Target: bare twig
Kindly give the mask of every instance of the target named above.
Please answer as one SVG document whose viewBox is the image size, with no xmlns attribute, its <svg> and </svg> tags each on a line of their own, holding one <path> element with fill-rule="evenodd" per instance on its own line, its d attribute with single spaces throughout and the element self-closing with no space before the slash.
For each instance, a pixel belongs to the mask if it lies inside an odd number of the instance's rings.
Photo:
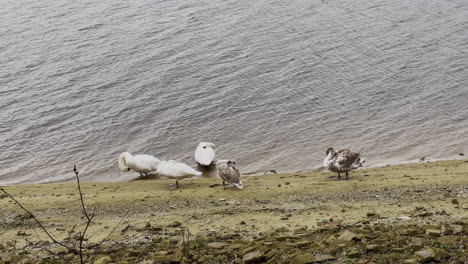
<svg viewBox="0 0 468 264">
<path fill-rule="evenodd" d="M 95 208 L 91 216 L 88 220 L 85 228 L 81 234 L 80 236 L 79 249 L 79 254 L 81 262 L 82 263 L 84 263 L 83 256 L 83 243 L 85 235 L 95 215 Z"/>
<path fill-rule="evenodd" d="M 32 218 L 34 219 L 39 226 L 47 235 L 53 242 L 68 249 L 72 250 L 72 248 L 60 242 L 53 237 L 52 236 L 42 224 L 35 216 L 35 215 L 28 210 L 18 201 L 3 188 L 0 188 L 0 190 L 4 192 L 7 195 L 19 206 Z"/>
<path fill-rule="evenodd" d="M 73 169 L 76 176 L 77 181 L 78 189 L 80 195 L 81 205 L 82 203 L 83 212 L 89 223 L 91 221 L 91 217 L 88 214 L 84 204 L 84 201 L 80 185 L 79 176 L 79 172 L 76 167 L 76 165 L 74 165 L 74 169 Z"/>
<path fill-rule="evenodd" d="M 78 239 L 73 242 L 69 242 L 74 246 L 67 245 L 55 239 L 47 230 L 40 221 L 36 218 L 34 214 L 28 210 L 18 201 L 3 188 L 0 189 L 4 193 L 16 203 L 22 209 L 32 218 L 34 219 L 39 226 L 47 235 L 54 243 L 68 249 L 70 253 L 71 252 L 76 255 L 79 255 L 80 259 L 80 263 L 83 264 L 88 261 L 90 257 L 89 253 L 85 260 L 83 257 L 84 243 L 86 234 L 95 216 L 96 206 L 93 210 L 92 214 L 89 214 L 85 206 L 79 178 L 79 172 L 75 164 L 73 170 L 76 176 L 79 194 L 83 213 L 87 220 L 84 230 L 81 233 Z M 127 216 L 130 212 L 130 208 L 108 235 L 105 239 L 101 241 L 95 249 L 97 249 L 106 241 L 107 241 L 117 228 Z M 52 255 L 59 257 L 58 254 L 52 251 L 43 245 L 41 248 L 45 251 Z M 38 239 L 41 240 L 38 234 L 34 228 L 34 231 Z M 69 233 L 69 237 L 71 240 L 71 233 Z M 77 249 L 77 243 L 79 248 Z"/>
<path fill-rule="evenodd" d="M 130 210 L 129 208 L 126 213 L 114 227 L 111 231 L 107 236 L 107 237 L 100 242 L 95 249 L 97 250 L 98 249 L 102 246 L 103 242 L 104 244 L 114 232 L 117 228 L 127 216 L 129 214 Z"/>
<path fill-rule="evenodd" d="M 90 217 L 85 206 L 80 184 L 79 177 L 79 172 L 76 167 L 76 165 L 75 164 L 73 170 L 76 176 L 79 194 L 80 194 L 80 198 L 83 211 L 83 213 L 86 217 L 87 221 L 85 228 L 81 234 L 80 235 L 79 248 L 79 252 L 80 260 L 82 264 L 84 263 L 83 254 L 83 242 L 87 231 L 95 215 L 96 208 L 95 207 L 92 214 Z"/>
</svg>

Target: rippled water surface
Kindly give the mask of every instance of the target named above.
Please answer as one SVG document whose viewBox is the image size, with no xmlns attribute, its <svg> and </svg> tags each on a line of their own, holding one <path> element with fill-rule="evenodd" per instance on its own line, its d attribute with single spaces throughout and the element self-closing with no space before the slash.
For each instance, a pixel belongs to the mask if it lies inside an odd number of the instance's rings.
<svg viewBox="0 0 468 264">
<path fill-rule="evenodd" d="M 73 164 L 78 165 L 85 180 L 102 181 L 129 179 L 137 175 L 118 171 L 117 156 L 123 151 L 151 154 L 163 159 L 175 159 L 195 167 L 193 153 L 199 141 L 211 141 L 217 145 L 217 157 L 235 159 L 244 173 L 274 169 L 281 171 L 309 170 L 320 167 L 327 147 L 348 147 L 365 155 L 369 165 L 381 165 L 414 160 L 424 155 L 433 159 L 457 158 L 459 153 L 468 150 L 468 2 L 464 0 L 352 0 L 237 1 L 232 0 L 170 1 L 104 1 L 0 0 L 0 184 L 58 181 L 73 178 Z"/>
</svg>

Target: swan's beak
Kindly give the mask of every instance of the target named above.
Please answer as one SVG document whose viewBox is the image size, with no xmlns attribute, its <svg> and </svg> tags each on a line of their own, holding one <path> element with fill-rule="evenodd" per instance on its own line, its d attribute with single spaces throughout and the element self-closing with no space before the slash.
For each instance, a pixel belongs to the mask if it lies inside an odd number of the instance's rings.
<svg viewBox="0 0 468 264">
<path fill-rule="evenodd" d="M 128 168 L 128 172 L 129 171 L 132 169 Z"/>
</svg>

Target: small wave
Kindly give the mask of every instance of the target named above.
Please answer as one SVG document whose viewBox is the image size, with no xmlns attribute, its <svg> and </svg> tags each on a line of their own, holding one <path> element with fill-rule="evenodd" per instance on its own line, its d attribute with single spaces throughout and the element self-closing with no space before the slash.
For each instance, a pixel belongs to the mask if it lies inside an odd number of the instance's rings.
<svg viewBox="0 0 468 264">
<path fill-rule="evenodd" d="M 100 27 L 104 26 L 104 23 L 99 23 L 92 25 L 78 29 L 78 31 L 84 31 L 89 30 L 96 29 Z"/>
</svg>

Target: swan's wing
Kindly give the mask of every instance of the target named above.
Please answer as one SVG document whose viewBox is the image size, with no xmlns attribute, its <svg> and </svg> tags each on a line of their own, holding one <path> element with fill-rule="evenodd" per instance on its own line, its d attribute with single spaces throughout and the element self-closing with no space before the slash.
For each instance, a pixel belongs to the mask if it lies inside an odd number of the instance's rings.
<svg viewBox="0 0 468 264">
<path fill-rule="evenodd" d="M 197 176 L 202 174 L 202 173 L 198 171 L 183 163 L 178 162 L 171 160 L 167 161 L 164 161 L 159 164 L 158 169 L 158 174 L 174 177 L 179 177 L 187 175 L 195 175 Z"/>
<path fill-rule="evenodd" d="M 341 167 L 346 168 L 350 168 L 356 161 L 360 156 L 360 154 L 355 152 L 353 152 L 348 149 L 344 149 L 337 152 L 337 161 L 340 165 Z"/>
<path fill-rule="evenodd" d="M 143 162 L 152 164 L 155 163 L 159 164 L 161 161 L 157 158 L 151 155 L 142 154 L 140 155 L 135 155 L 134 157 L 140 161 Z"/>
<path fill-rule="evenodd" d="M 161 162 L 160 160 L 155 157 L 150 155 L 143 154 L 141 155 L 135 155 L 134 158 L 136 163 L 138 167 L 145 168 L 145 170 L 153 171 L 157 169 L 157 167 Z"/>
<path fill-rule="evenodd" d="M 225 181 L 229 183 L 239 183 L 240 181 L 240 173 L 239 171 L 234 165 L 230 164 L 231 165 L 225 164 L 219 164 L 218 167 L 218 173 L 221 178 Z"/>
<path fill-rule="evenodd" d="M 210 146 L 200 144 L 197 148 L 195 154 L 195 159 L 199 164 L 207 166 L 211 164 L 213 161 L 215 157 L 215 153 L 214 149 Z"/>
<path fill-rule="evenodd" d="M 184 175 L 194 175 L 198 176 L 202 174 L 202 173 L 194 169 L 186 164 L 182 163 L 179 163 L 177 164 L 180 170 L 180 171 L 184 173 Z"/>
</svg>

